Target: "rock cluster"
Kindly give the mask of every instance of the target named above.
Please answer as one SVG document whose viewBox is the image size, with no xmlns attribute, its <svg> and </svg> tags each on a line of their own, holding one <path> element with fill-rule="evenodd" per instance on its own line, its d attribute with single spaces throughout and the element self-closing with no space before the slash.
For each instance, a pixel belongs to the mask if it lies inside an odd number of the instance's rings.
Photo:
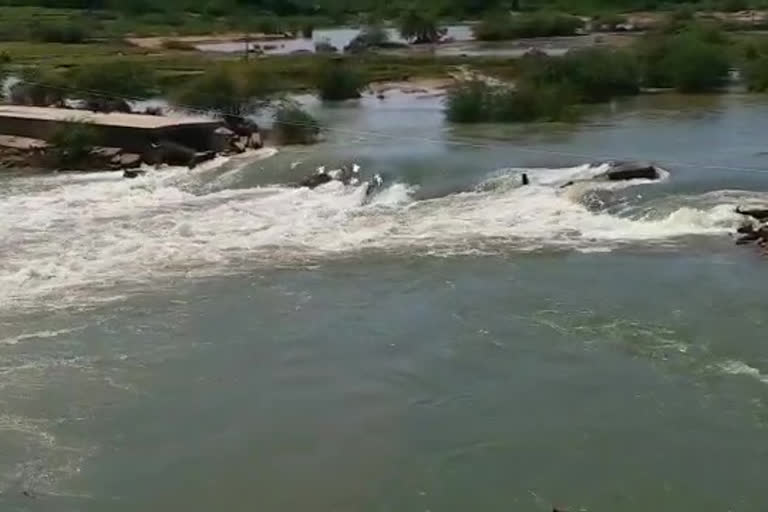
<svg viewBox="0 0 768 512">
<path fill-rule="evenodd" d="M 768 206 L 757 208 L 747 208 L 737 207 L 736 212 L 744 216 L 746 221 L 737 229 L 738 236 L 736 243 L 740 245 L 756 244 L 762 248 L 768 250 Z"/>
</svg>

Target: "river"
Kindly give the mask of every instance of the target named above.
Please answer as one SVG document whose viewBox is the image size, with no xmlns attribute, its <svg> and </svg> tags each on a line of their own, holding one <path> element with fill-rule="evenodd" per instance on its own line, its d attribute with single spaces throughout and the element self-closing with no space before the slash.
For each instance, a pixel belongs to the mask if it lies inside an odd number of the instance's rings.
<svg viewBox="0 0 768 512">
<path fill-rule="evenodd" d="M 390 93 L 385 101 L 372 98 L 332 106 L 306 101 L 330 129 L 320 146 L 285 149 L 270 158 L 219 160 L 192 171 L 170 168 L 130 181 L 110 173 L 0 176 L 0 508 L 4 511 L 441 511 L 549 511 L 554 503 L 570 510 L 678 510 L 759 512 L 765 510 L 768 461 L 768 350 L 766 341 L 768 261 L 753 247 L 735 247 L 730 234 L 738 223 L 736 204 L 768 200 L 764 130 L 768 101 L 755 96 L 644 96 L 591 110 L 580 124 L 454 127 L 443 123 L 439 97 Z M 670 174 L 662 182 L 558 188 L 560 183 L 596 173 L 585 164 L 608 156 L 657 160 Z M 363 188 L 330 184 L 312 191 L 284 186 L 322 165 L 329 167 L 357 163 L 365 180 L 377 171 L 385 177 L 384 190 L 365 202 Z M 519 187 L 521 172 L 529 173 L 531 186 Z"/>
</svg>

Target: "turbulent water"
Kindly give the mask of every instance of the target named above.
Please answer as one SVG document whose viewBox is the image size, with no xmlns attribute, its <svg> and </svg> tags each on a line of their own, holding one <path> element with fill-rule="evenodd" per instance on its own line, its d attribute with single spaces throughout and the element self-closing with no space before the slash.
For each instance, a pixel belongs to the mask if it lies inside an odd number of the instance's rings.
<svg viewBox="0 0 768 512">
<path fill-rule="evenodd" d="M 0 305 L 37 305 L 49 295 L 48 307 L 66 305 L 94 293 L 92 287 L 110 288 L 119 283 L 140 284 L 180 274 L 210 275 L 233 269 L 244 261 L 282 264 L 351 256 L 367 250 L 447 256 L 459 254 L 539 250 L 547 248 L 604 251 L 632 242 L 657 243 L 688 235 L 724 235 L 740 221 L 734 211 L 750 194 L 719 192 L 684 198 L 643 211 L 642 204 L 616 214 L 588 207 L 586 197 L 598 191 L 614 192 L 639 183 L 604 184 L 588 181 L 606 170 L 607 166 L 584 166 L 562 169 L 501 169 L 472 189 L 429 199 L 415 200 L 416 186 L 402 182 L 392 182 L 368 201 L 365 194 L 366 184 L 350 187 L 335 181 L 314 190 L 277 185 L 230 189 L 216 185 L 246 168 L 250 161 L 242 157 L 238 163 L 217 160 L 190 173 L 187 169 L 168 169 L 131 181 L 113 173 L 55 176 L 26 180 L 3 191 L 0 215 L 4 221 L 1 251 L 6 255 L 0 268 Z M 531 187 L 520 187 L 521 172 L 532 174 Z M 559 187 L 571 180 L 585 180 L 564 190 Z M 229 164 L 223 175 L 217 169 Z"/>
<path fill-rule="evenodd" d="M 166 168 L 129 181 L 113 173 L 3 176 L 0 180 L 0 507 L 4 510 L 421 510 L 546 510 L 557 502 L 576 510 L 763 510 L 764 494 L 768 352 L 764 345 L 767 267 L 755 248 L 733 248 L 731 234 L 740 221 L 734 206 L 768 201 L 768 175 L 761 171 L 762 124 L 768 107 L 739 100 L 731 104 L 669 104 L 659 97 L 597 113 L 583 126 L 500 132 L 498 126 L 461 131 L 442 125 L 437 99 L 406 97 L 327 108 L 310 105 L 329 127 L 329 140 L 320 146 L 215 160 L 194 170 Z M 578 154 L 655 159 L 668 171 L 659 182 L 606 183 L 590 180 L 606 169 L 570 155 Z M 353 187 L 334 182 L 311 190 L 290 185 L 316 168 L 360 164 L 363 182 L 382 172 L 385 185 L 368 198 L 365 183 Z"/>
</svg>

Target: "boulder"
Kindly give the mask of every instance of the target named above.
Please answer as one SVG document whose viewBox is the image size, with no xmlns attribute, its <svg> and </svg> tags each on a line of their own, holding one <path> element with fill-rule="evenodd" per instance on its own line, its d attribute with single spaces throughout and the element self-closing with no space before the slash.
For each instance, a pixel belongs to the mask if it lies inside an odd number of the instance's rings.
<svg viewBox="0 0 768 512">
<path fill-rule="evenodd" d="M 141 164 L 142 160 L 140 155 L 131 153 L 126 153 L 115 156 L 112 160 L 112 165 L 120 169 L 127 169 L 139 167 Z"/>
<path fill-rule="evenodd" d="M 234 151 L 238 153 L 242 153 L 246 151 L 248 144 L 248 137 L 239 137 L 231 141 L 231 146 Z"/>
<path fill-rule="evenodd" d="M 129 104 L 124 100 L 120 98 L 92 97 L 86 100 L 85 107 L 89 110 L 97 112 L 109 113 L 112 112 L 131 113 L 132 110 Z"/>
<path fill-rule="evenodd" d="M 119 156 L 123 151 L 121 148 L 113 147 L 96 147 L 91 150 L 91 155 L 97 158 L 102 158 L 112 160 Z"/>
<path fill-rule="evenodd" d="M 311 189 L 315 188 L 323 184 L 330 182 L 333 178 L 329 174 L 325 173 L 317 173 L 304 178 L 297 184 L 301 187 L 307 187 Z"/>
<path fill-rule="evenodd" d="M 210 148 L 218 152 L 224 152 L 230 149 L 236 137 L 233 131 L 226 127 L 223 126 L 215 129 L 210 138 Z"/>
<path fill-rule="evenodd" d="M 258 131 L 252 134 L 248 139 L 248 147 L 252 149 L 260 149 L 263 147 L 263 143 L 261 135 Z"/>
<path fill-rule="evenodd" d="M 133 179 L 143 175 L 146 174 L 146 171 L 138 170 L 125 170 L 123 173 L 123 177 L 129 179 Z"/>
<path fill-rule="evenodd" d="M 190 169 L 206 161 L 208 161 L 216 157 L 216 152 L 212 150 L 201 152 L 194 153 L 195 154 L 189 164 Z"/>
<path fill-rule="evenodd" d="M 753 218 L 759 221 L 764 221 L 768 220 L 768 208 L 747 208 L 737 207 L 736 212 L 742 215 L 748 216 Z"/>
<path fill-rule="evenodd" d="M 627 162 L 612 163 L 610 170 L 597 177 L 611 181 L 624 181 L 638 179 L 656 180 L 661 178 L 658 168 L 654 165 L 649 163 Z"/>
</svg>

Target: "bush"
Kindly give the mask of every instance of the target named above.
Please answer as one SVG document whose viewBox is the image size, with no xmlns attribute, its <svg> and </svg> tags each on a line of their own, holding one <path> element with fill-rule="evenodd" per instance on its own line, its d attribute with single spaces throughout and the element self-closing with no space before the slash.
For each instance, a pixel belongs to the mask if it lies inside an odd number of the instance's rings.
<svg viewBox="0 0 768 512">
<path fill-rule="evenodd" d="M 320 126 L 316 119 L 306 112 L 298 105 L 292 102 L 282 102 L 275 111 L 273 118 L 273 129 L 276 140 L 281 144 L 309 144 L 315 142 L 320 132 Z"/>
<path fill-rule="evenodd" d="M 521 62 L 522 80 L 536 86 L 560 85 L 571 91 L 579 102 L 593 103 L 607 101 L 614 97 L 638 94 L 640 89 L 640 68 L 635 56 L 626 51 L 604 48 L 586 48 L 569 51 L 564 57 L 532 56 L 525 57 Z"/>
<path fill-rule="evenodd" d="M 682 92 L 701 92 L 711 90 L 722 85 L 727 79 L 730 68 L 729 50 L 725 45 L 718 42 L 720 38 L 698 30 L 687 30 L 674 36 L 654 35 L 647 37 L 640 45 L 637 51 L 640 58 L 644 84 L 654 87 L 673 87 Z"/>
<path fill-rule="evenodd" d="M 491 100 L 492 90 L 485 82 L 479 81 L 471 81 L 461 83 L 450 91 L 447 97 L 446 104 L 446 116 L 449 121 L 460 123 L 475 123 L 486 122 L 491 119 Z"/>
<path fill-rule="evenodd" d="M 320 65 L 317 71 L 315 80 L 319 95 L 324 100 L 342 100 L 355 98 L 359 98 L 366 82 L 362 74 L 355 69 L 348 66 L 340 62 L 332 62 Z"/>
<path fill-rule="evenodd" d="M 768 57 L 765 56 L 761 56 L 747 62 L 742 69 L 742 75 L 746 84 L 748 89 L 753 92 L 764 92 L 768 90 Z"/>
<path fill-rule="evenodd" d="M 58 165 L 74 165 L 80 162 L 87 157 L 95 146 L 99 145 L 100 138 L 98 133 L 93 127 L 86 123 L 72 123 L 71 125 L 60 129 L 55 132 L 49 141 L 49 143 L 53 150 L 53 154 L 57 161 Z"/>
<path fill-rule="evenodd" d="M 12 86 L 10 92 L 10 102 L 17 105 L 48 106 L 57 104 L 63 101 L 65 95 L 66 85 L 59 75 L 46 71 L 39 67 L 24 68 L 21 74 L 20 81 Z"/>
<path fill-rule="evenodd" d="M 442 38 L 446 31 L 439 27 L 437 18 L 421 10 L 411 9 L 403 13 L 398 22 L 398 29 L 403 39 L 418 44 L 436 43 Z"/>
<path fill-rule="evenodd" d="M 478 40 L 489 41 L 495 41 L 522 38 L 567 36 L 576 34 L 585 25 L 581 18 L 566 14 L 545 12 L 539 12 L 515 15 L 496 13 L 487 17 L 471 29 Z"/>
<path fill-rule="evenodd" d="M 727 51 L 719 46 L 701 41 L 688 37 L 683 37 L 673 45 L 670 53 L 662 61 L 662 67 L 667 70 L 673 86 L 681 92 L 699 92 L 711 90 L 720 86 L 726 81 L 730 68 Z"/>
<path fill-rule="evenodd" d="M 274 80 L 268 75 L 249 65 L 243 65 L 225 64 L 209 70 L 172 95 L 174 100 L 179 106 L 196 108 L 215 111 L 222 114 L 241 116 L 256 110 L 265 103 L 267 95 L 278 87 Z"/>
<path fill-rule="evenodd" d="M 493 86 L 481 81 L 473 81 L 460 84 L 448 94 L 446 109 L 446 116 L 449 121 L 461 123 L 503 122 L 558 121 L 573 118 L 575 97 L 566 85 L 554 84 L 538 86 L 528 83 L 521 83 L 515 88 L 503 86 Z"/>
<path fill-rule="evenodd" d="M 254 29 L 258 32 L 262 34 L 277 34 L 281 33 L 283 28 L 280 19 L 276 17 L 265 17 L 257 20 L 253 25 Z"/>
<path fill-rule="evenodd" d="M 389 41 L 389 35 L 385 28 L 379 24 L 364 25 L 359 34 L 354 38 L 350 42 L 344 49 L 346 53 L 356 53 L 365 51 L 371 48 L 376 48 L 386 45 Z"/>
<path fill-rule="evenodd" d="M 749 9 L 749 2 L 746 0 L 725 0 L 722 4 L 722 9 L 727 12 L 734 12 L 741 11 Z"/>
<path fill-rule="evenodd" d="M 72 87 L 84 91 L 93 91 L 102 95 L 107 94 L 129 98 L 142 97 L 152 94 L 155 90 L 157 82 L 157 76 L 153 68 L 138 62 L 113 61 L 104 63 L 86 65 L 75 70 L 72 77 Z"/>
<path fill-rule="evenodd" d="M 90 38 L 90 31 L 85 23 L 76 21 L 54 22 L 49 22 L 35 23 L 30 26 L 30 35 L 31 39 L 43 42 L 54 43 L 81 44 Z"/>
</svg>

